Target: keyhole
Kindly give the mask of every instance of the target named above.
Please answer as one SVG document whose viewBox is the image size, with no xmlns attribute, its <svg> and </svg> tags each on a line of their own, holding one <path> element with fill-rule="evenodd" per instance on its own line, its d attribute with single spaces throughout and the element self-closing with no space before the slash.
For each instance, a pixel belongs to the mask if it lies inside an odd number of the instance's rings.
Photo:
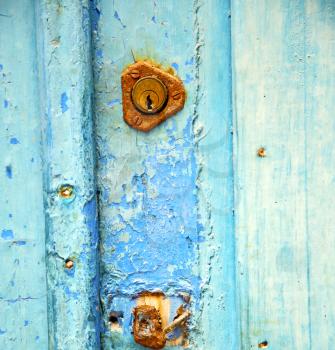
<svg viewBox="0 0 335 350">
<path fill-rule="evenodd" d="M 147 105 L 147 110 L 150 111 L 153 109 L 153 105 L 152 107 L 153 102 L 150 96 L 150 95 L 151 94 L 147 95 L 146 101 Z"/>
</svg>

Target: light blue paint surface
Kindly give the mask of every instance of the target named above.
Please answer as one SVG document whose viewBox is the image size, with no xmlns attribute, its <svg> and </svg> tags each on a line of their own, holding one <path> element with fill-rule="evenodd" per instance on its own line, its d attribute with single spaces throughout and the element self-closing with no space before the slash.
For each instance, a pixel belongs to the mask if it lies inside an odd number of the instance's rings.
<svg viewBox="0 0 335 350">
<path fill-rule="evenodd" d="M 21 0 L 17 1 L 0 1 L 0 13 L 4 15 L 0 17 L 0 102 L 0 140 L 0 289 L 0 350 L 48 349 L 48 334 L 45 265 L 44 215 L 42 191 L 42 175 L 40 121 L 40 116 L 37 98 L 38 94 L 36 40 L 34 8 L 34 1 Z"/>
<path fill-rule="evenodd" d="M 332 349 L 335 339 L 334 288 L 334 186 L 335 4 L 331 0 L 231 2 L 223 0 L 147 1 L 69 1 L 20 0 L 16 2 L 4 1 L 0 4 L 0 209 L 0 349 L 67 349 L 143 349 L 134 344 L 130 331 L 136 294 L 144 290 L 162 290 L 171 300 L 170 321 L 181 301 L 180 292 L 191 294 L 190 348 L 203 350 L 240 349 L 257 349 L 261 342 L 268 341 L 269 349 Z M 184 82 L 188 97 L 184 110 L 147 134 L 137 132 L 123 123 L 120 84 L 120 73 L 133 59 L 132 51 L 137 59 L 150 58 L 166 67 L 171 66 Z M 110 311 L 122 311 L 121 332 L 109 329 L 108 316 Z M 100 273 L 98 266 L 98 242 L 96 180 L 98 187 L 100 215 Z M 74 195 L 66 200 L 57 194 L 61 185 L 74 185 Z M 257 157 L 258 147 L 266 147 L 266 158 Z M 97 148 L 97 168 L 94 173 L 94 137 Z M 65 261 L 73 258 L 74 268 L 65 270 Z M 95 134 L 92 126 L 95 108 Z M 100 282 L 101 308 L 98 300 Z M 91 45 L 91 28 L 93 32 L 93 49 Z"/>
<path fill-rule="evenodd" d="M 334 323 L 335 300 L 333 291 L 335 286 L 334 263 L 334 131 L 335 76 L 334 72 L 335 52 L 335 3 L 331 1 L 299 1 L 277 0 L 272 2 L 257 1 L 253 2 L 237 1 L 232 5 L 233 23 L 232 31 L 233 53 L 235 136 L 234 151 L 236 231 L 239 295 L 241 305 L 242 349 L 256 348 L 260 342 L 267 340 L 269 349 L 334 349 L 335 328 Z M 266 150 L 266 158 L 257 157 L 257 149 L 263 146 Z"/>
<path fill-rule="evenodd" d="M 197 150 L 197 161 L 199 169 L 199 175 L 197 181 L 199 219 L 203 227 L 204 242 L 200 246 L 199 266 L 200 265 L 203 290 L 201 301 L 203 305 L 199 330 L 203 338 L 203 342 L 198 349 L 240 349 L 239 311 L 236 299 L 237 295 L 235 268 L 234 188 L 233 183 L 233 147 L 232 102 L 231 51 L 231 18 L 230 1 L 222 0 L 212 0 L 195 3 L 198 7 L 196 19 L 198 23 L 197 44 L 199 45 L 195 59 L 198 64 L 198 93 L 196 107 L 197 118 L 195 125 L 195 130 L 198 137 Z M 185 61 L 185 65 L 191 65 L 193 61 Z"/>
</svg>

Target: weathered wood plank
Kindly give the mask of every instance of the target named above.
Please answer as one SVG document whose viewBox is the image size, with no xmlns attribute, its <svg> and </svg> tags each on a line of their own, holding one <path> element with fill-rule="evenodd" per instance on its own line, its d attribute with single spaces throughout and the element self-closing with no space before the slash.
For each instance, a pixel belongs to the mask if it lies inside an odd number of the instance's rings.
<svg viewBox="0 0 335 350">
<path fill-rule="evenodd" d="M 131 314 L 135 296 L 142 291 L 160 290 L 172 298 L 183 292 L 191 294 L 195 304 L 199 294 L 199 283 L 196 269 L 198 241 L 195 180 L 197 175 L 193 135 L 194 101 L 196 87 L 193 26 L 194 14 L 193 1 L 163 1 L 157 2 L 141 1 L 131 2 L 102 0 L 97 3 L 96 13 L 100 13 L 95 40 L 95 59 L 96 129 L 98 149 L 98 180 L 100 195 L 100 216 L 102 284 L 102 301 L 104 308 L 105 329 L 103 333 L 103 347 L 111 349 L 141 348 L 134 343 L 131 333 Z M 136 59 L 151 59 L 166 67 L 172 66 L 183 80 L 188 96 L 185 108 L 177 115 L 147 134 L 133 130 L 123 121 L 122 114 L 120 76 L 125 67 L 134 62 L 133 53 Z M 112 312 L 123 312 L 122 333 L 111 331 L 107 316 Z"/>
<path fill-rule="evenodd" d="M 103 335 L 103 347 L 112 349 L 137 348 L 130 333 L 133 296 L 144 290 L 160 290 L 173 298 L 180 292 L 190 293 L 193 301 L 193 313 L 191 325 L 191 348 L 220 348 L 237 345 L 234 292 L 234 255 L 232 209 L 232 169 L 230 128 L 231 118 L 229 1 L 215 1 L 204 4 L 197 1 L 161 1 L 157 2 L 139 1 L 133 3 L 103 0 L 98 2 L 93 10 L 97 18 L 95 46 L 96 131 L 98 147 L 98 180 L 100 193 L 102 289 L 102 297 L 106 329 Z M 148 134 L 137 132 L 129 128 L 122 119 L 120 76 L 123 69 L 133 62 L 133 53 L 136 59 L 150 59 L 167 67 L 172 66 L 184 82 L 189 97 L 183 111 Z M 110 330 L 108 315 L 112 311 L 123 312 L 122 332 Z M 218 14 L 215 22 L 222 31 L 216 31 L 208 16 L 208 10 Z M 219 337 L 214 337 L 213 323 L 219 323 L 223 330 Z M 200 51 L 200 47 L 205 40 L 207 49 Z M 215 61 L 218 70 L 212 71 L 211 66 Z M 199 263 L 198 248 L 203 256 Z M 196 206 L 201 200 L 201 210 Z M 220 105 L 212 109 L 212 103 Z M 200 304 L 200 292 L 204 294 Z M 223 193 L 225 200 L 220 200 Z"/>
<path fill-rule="evenodd" d="M 235 176 L 236 236 L 237 242 L 242 334 L 242 349 L 257 348 L 261 342 L 267 341 L 270 349 L 310 349 L 309 283 L 308 268 L 309 264 L 306 208 L 306 134 L 305 93 L 306 89 L 305 68 L 305 15 L 304 2 L 283 0 L 269 1 L 256 0 L 248 2 L 235 1 L 232 8 L 233 28 L 232 32 L 234 69 L 235 157 Z M 266 157 L 258 157 L 256 150 L 265 146 Z"/>
<path fill-rule="evenodd" d="M 0 165 L 0 321 L 0 348 L 7 350 L 28 349 L 48 349 L 48 340 L 46 297 L 44 219 L 43 206 L 40 123 L 39 110 L 36 100 L 38 92 L 36 60 L 34 1 L 20 0 L 18 1 L 1 1 L 0 6 Z"/>
<path fill-rule="evenodd" d="M 335 120 L 334 116 L 335 104 L 335 5 L 334 1 L 319 1 L 307 0 L 305 7 L 305 54 L 304 61 L 305 95 L 304 99 L 305 113 L 306 142 L 305 146 L 306 168 L 306 206 L 308 241 L 306 246 L 310 259 L 308 269 L 310 288 L 310 317 L 311 349 L 333 349 L 335 340 L 335 301 L 334 297 L 335 283 L 335 276 L 334 272 L 335 262 L 334 250 L 335 246 L 335 207 L 334 203 L 335 191 L 334 171 L 335 167 Z"/>
<path fill-rule="evenodd" d="M 198 192 L 198 210 L 203 229 L 204 242 L 200 244 L 200 263 L 203 291 L 202 300 L 203 306 L 200 327 L 203 338 L 203 343 L 198 343 L 200 349 L 240 349 L 238 313 L 236 302 L 235 247 L 234 219 L 233 214 L 234 204 L 232 134 L 231 55 L 231 24 L 230 1 L 222 0 L 196 1 L 197 44 L 198 46 L 196 58 L 199 75 L 196 110 L 197 116 L 195 127 L 198 143 L 197 152 L 200 171 L 197 182 Z"/>
<path fill-rule="evenodd" d="M 47 211 L 46 222 L 47 240 L 46 244 L 47 260 L 48 303 L 50 349 L 98 349 L 100 344 L 99 335 L 98 290 L 97 247 L 98 239 L 92 129 L 92 84 L 90 52 L 90 29 L 89 1 L 81 0 L 48 1 L 40 0 L 37 15 L 40 20 L 38 33 L 42 35 L 39 40 L 41 76 L 41 102 L 43 113 L 44 161 L 45 185 L 45 203 Z M 73 193 L 60 195 L 60 188 L 64 185 L 72 186 Z M 67 259 L 73 260 L 74 266 L 68 270 L 65 265 Z"/>
</svg>

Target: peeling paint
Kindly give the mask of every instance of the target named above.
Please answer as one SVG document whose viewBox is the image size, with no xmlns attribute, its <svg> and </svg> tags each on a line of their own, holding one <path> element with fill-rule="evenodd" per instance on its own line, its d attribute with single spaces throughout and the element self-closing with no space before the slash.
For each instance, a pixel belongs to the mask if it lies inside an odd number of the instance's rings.
<svg viewBox="0 0 335 350">
<path fill-rule="evenodd" d="M 132 339 L 128 313 L 132 308 L 134 296 L 144 291 L 161 291 L 171 298 L 179 298 L 180 294 L 187 294 L 191 296 L 193 309 L 198 309 L 201 283 L 197 269 L 197 252 L 200 241 L 197 208 L 197 192 L 196 181 L 198 173 L 193 130 L 193 93 L 195 86 L 193 66 L 179 64 L 193 56 L 193 40 L 191 36 L 185 38 L 187 48 L 180 42 L 175 46 L 170 46 L 177 54 L 162 56 L 162 62 L 150 53 L 160 54 L 159 49 L 141 50 L 136 39 L 129 31 L 133 32 L 133 26 L 127 26 L 131 19 L 128 14 L 121 17 L 125 27 L 120 27 L 101 20 L 98 24 L 98 34 L 94 37 L 95 51 L 104 49 L 104 57 L 95 60 L 96 119 L 96 132 L 98 163 L 97 175 L 99 194 L 101 269 L 101 297 L 106 328 L 103 334 L 103 346 L 114 349 L 135 346 Z M 120 116 L 122 106 L 116 103 L 109 109 L 109 101 L 120 99 L 121 93 L 119 81 L 107 79 L 111 71 L 120 75 L 126 65 L 130 48 L 136 53 L 136 57 L 149 57 L 167 67 L 171 57 L 180 57 L 174 63 L 174 68 L 183 80 L 187 81 L 189 88 L 187 92 L 191 98 L 176 118 L 151 131 L 148 135 L 137 134 L 126 125 Z M 140 19 L 150 26 L 141 37 L 151 37 L 150 30 L 165 38 L 167 27 L 171 36 L 168 40 L 174 40 L 171 21 L 158 5 L 155 17 L 170 25 L 159 27 L 153 21 L 149 11 L 144 11 L 142 4 L 134 4 L 133 11 L 142 11 L 146 14 Z M 119 332 L 111 332 L 108 326 L 108 313 L 114 310 L 119 311 L 116 300 L 122 300 L 123 315 L 122 340 Z M 123 7 L 127 5 L 117 2 L 99 1 L 99 8 L 103 18 L 113 16 L 115 12 L 125 14 Z M 110 31 L 120 38 L 127 38 L 127 45 L 122 48 L 110 46 L 107 40 Z M 178 5 L 184 13 L 193 7 L 184 3 Z M 115 54 L 123 58 L 117 61 L 112 58 Z M 174 305 L 169 316 L 175 317 Z M 108 80 L 108 90 L 103 87 Z M 150 4 L 144 6 L 149 8 Z"/>
</svg>

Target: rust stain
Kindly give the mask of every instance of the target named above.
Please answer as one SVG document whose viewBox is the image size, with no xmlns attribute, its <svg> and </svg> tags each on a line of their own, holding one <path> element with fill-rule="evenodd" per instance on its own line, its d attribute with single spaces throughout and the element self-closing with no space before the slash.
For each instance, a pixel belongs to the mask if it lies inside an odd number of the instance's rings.
<svg viewBox="0 0 335 350">
<path fill-rule="evenodd" d="M 176 346 L 180 345 L 185 346 L 187 345 L 187 327 L 186 323 L 191 314 L 190 311 L 185 308 L 185 304 L 180 305 L 176 311 L 176 314 L 171 323 L 169 323 L 169 318 L 171 310 L 171 302 L 169 298 L 164 295 L 164 293 L 158 291 L 152 292 L 145 291 L 135 296 L 137 305 L 134 310 L 134 315 L 147 310 L 152 310 L 147 314 L 154 315 L 159 320 L 160 328 L 151 327 L 155 331 L 150 336 L 150 332 L 147 332 L 146 337 L 139 336 L 139 333 L 135 334 L 135 329 L 136 317 L 134 319 L 133 329 L 135 341 L 142 345 L 150 348 L 149 344 L 155 343 L 153 349 L 160 349 L 163 343 L 162 338 L 164 337 L 165 341 L 163 346 Z M 177 337 L 171 337 L 171 332 L 178 328 L 181 332 L 177 333 Z M 141 328 L 137 323 L 136 328 L 137 333 Z M 191 298 L 187 298 L 188 302 Z"/>
<path fill-rule="evenodd" d="M 145 62 L 151 65 L 152 66 L 164 71 L 169 74 L 176 76 L 176 72 L 173 67 L 165 65 L 162 64 L 156 61 L 152 58 L 146 57 L 148 56 L 136 55 L 136 56 L 133 54 L 134 63 Z M 125 71 L 128 67 L 128 66 L 127 64 L 124 69 Z"/>
<path fill-rule="evenodd" d="M 140 305 L 135 307 L 133 312 L 134 316 L 133 330 L 135 342 L 145 347 L 153 349 L 162 349 L 166 343 L 166 339 L 165 334 L 163 331 L 162 322 L 161 318 L 160 313 L 154 306 L 148 305 Z"/>
<path fill-rule="evenodd" d="M 130 126 L 140 131 L 147 132 L 160 124 L 168 118 L 175 114 L 183 108 L 185 103 L 186 95 L 182 81 L 177 77 L 157 67 L 155 63 L 144 61 L 140 61 L 131 65 L 125 69 L 121 76 L 123 111 L 123 116 L 126 123 Z M 161 81 L 167 89 L 167 100 L 164 108 L 156 113 L 154 114 L 149 114 L 139 111 L 135 106 L 132 99 L 132 91 L 134 86 L 138 80 L 145 77 L 152 77 Z"/>
<path fill-rule="evenodd" d="M 161 317 L 162 325 L 163 328 L 167 326 L 168 324 L 169 317 L 170 311 L 170 300 L 167 298 L 165 296 L 162 292 L 143 292 L 138 296 L 137 301 L 137 305 L 141 306 L 142 305 L 147 305 L 154 306 L 159 312 Z"/>
</svg>

